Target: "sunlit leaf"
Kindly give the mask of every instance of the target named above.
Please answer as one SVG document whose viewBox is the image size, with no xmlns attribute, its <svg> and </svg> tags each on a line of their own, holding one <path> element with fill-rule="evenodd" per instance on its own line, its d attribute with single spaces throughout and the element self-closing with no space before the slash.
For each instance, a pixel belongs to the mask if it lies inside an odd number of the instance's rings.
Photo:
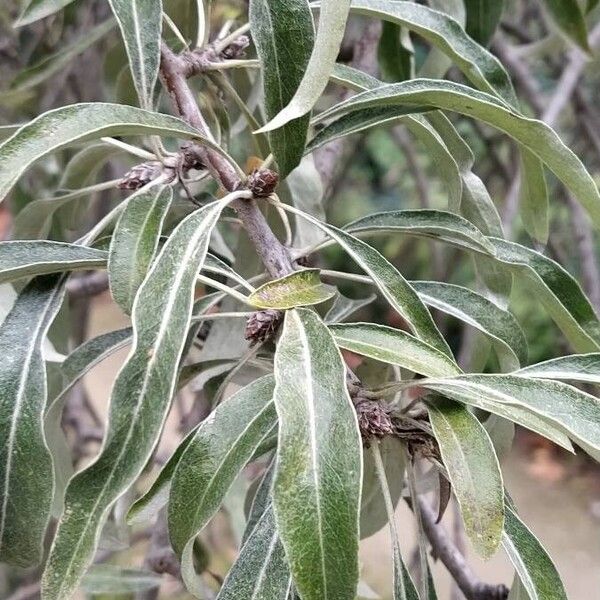
<svg viewBox="0 0 600 600">
<path fill-rule="evenodd" d="M 539 363 L 520 369 L 517 373 L 528 377 L 546 379 L 553 379 L 600 384 L 600 353 L 590 353 L 588 354 L 570 355 L 553 359 Z"/>
</svg>

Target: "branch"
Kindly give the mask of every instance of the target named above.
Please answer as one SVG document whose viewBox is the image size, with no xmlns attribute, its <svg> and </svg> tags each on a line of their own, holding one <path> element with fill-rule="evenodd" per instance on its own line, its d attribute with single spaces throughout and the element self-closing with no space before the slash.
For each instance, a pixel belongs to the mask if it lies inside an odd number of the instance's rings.
<svg viewBox="0 0 600 600">
<path fill-rule="evenodd" d="M 495 585 L 487 584 L 479 580 L 461 553 L 453 543 L 445 530 L 440 524 L 436 525 L 436 515 L 426 500 L 419 498 L 419 508 L 421 512 L 423 523 L 423 528 L 431 544 L 434 555 L 441 560 L 465 596 L 469 600 L 506 600 L 509 591 L 503 584 Z"/>
<path fill-rule="evenodd" d="M 211 136 L 210 131 L 201 113 L 193 93 L 186 80 L 196 73 L 194 63 L 184 57 L 175 54 L 164 42 L 161 48 L 160 78 L 163 85 L 169 94 L 176 112 L 187 122 L 206 136 Z M 280 277 L 293 271 L 293 266 L 287 250 L 274 234 L 257 204 L 255 200 L 237 200 L 231 205 L 238 214 L 252 243 L 266 268 L 272 277 Z M 246 182 L 240 179 L 232 165 L 218 153 L 197 143 L 192 143 L 193 147 L 211 174 L 222 187 L 230 192 L 245 186 Z"/>
</svg>

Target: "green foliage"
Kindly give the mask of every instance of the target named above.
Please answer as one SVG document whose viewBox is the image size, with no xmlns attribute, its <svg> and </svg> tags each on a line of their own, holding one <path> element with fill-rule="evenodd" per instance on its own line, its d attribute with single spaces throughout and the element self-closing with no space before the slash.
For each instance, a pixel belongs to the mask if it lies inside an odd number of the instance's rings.
<svg viewBox="0 0 600 600">
<path fill-rule="evenodd" d="M 366 593 L 359 562 L 359 541 L 390 526 L 394 600 L 436 600 L 427 553 L 439 554 L 421 495 L 438 488 L 442 513 L 451 494 L 458 504 L 471 546 L 486 560 L 502 546 L 516 569 L 511 598 L 561 600 L 567 597 L 552 559 L 522 521 L 504 488 L 498 457 L 512 445 L 515 423 L 572 452 L 575 445 L 600 461 L 600 400 L 574 384 L 600 384 L 600 320 L 569 265 L 562 264 L 553 226 L 559 185 L 600 225 L 600 194 L 594 178 L 557 132 L 519 105 L 510 74 L 486 45 L 499 33 L 504 2 L 422 3 L 394 0 L 251 0 L 247 15 L 237 2 L 109 1 L 115 19 L 103 16 L 75 36 L 70 29 L 85 8 L 67 0 L 31 0 L 16 21 L 34 48 L 0 96 L 10 108 L 24 101 L 23 115 L 38 115 L 21 126 L 0 126 L 0 198 L 11 197 L 14 239 L 0 245 L 0 561 L 39 569 L 43 600 L 68 600 L 80 587 L 90 595 L 125 595 L 157 589 L 162 577 L 132 565 L 92 564 L 99 549 L 126 540 L 128 523 L 161 543 L 161 564 L 196 597 L 283 600 L 352 600 Z M 90 437 L 103 443 L 92 461 L 82 461 L 83 433 L 62 430 L 86 374 L 109 355 L 128 345 L 132 346 L 113 384 L 106 424 L 98 416 Z M 45 91 L 93 46 L 110 47 L 100 68 L 111 102 L 72 102 L 67 93 L 48 111 Z M 81 315 L 88 278 L 103 277 L 112 299 L 132 325 L 87 339 Z M 502 195 L 483 167 L 491 157 L 502 166 L 511 149 L 503 135 L 517 143 L 514 161 L 522 171 L 518 206 L 523 230 L 504 233 Z M 395 510 L 403 495 L 412 507 L 418 529 L 421 576 L 413 581 L 401 554 Z M 567 38 L 589 51 L 585 16 L 578 3 L 545 1 L 546 13 Z M 240 552 L 221 581 L 207 568 L 217 550 L 209 530 L 226 514 Z M 196 394 L 193 410 L 183 415 L 180 438 L 153 479 L 150 475 L 172 406 L 183 408 L 183 388 Z M 555 346 L 543 362 L 529 364 L 528 342 L 535 338 L 539 307 L 545 307 Z M 345 63 L 357 16 L 384 22 L 378 38 L 355 42 L 353 66 Z M 63 43 L 36 44 L 37 21 L 44 18 Z M 361 134 L 349 168 L 344 170 L 347 137 Z M 363 42 L 381 67 L 380 80 L 360 55 Z M 519 281 L 519 307 L 511 294 L 513 279 Z M 520 320 L 525 302 L 537 318 Z M 536 242 L 534 250 L 521 238 L 524 231 Z M 451 81 L 442 78 L 450 65 L 456 66 Z M 327 204 L 332 188 L 340 202 Z M 413 178 L 396 169 L 406 164 Z"/>
</svg>

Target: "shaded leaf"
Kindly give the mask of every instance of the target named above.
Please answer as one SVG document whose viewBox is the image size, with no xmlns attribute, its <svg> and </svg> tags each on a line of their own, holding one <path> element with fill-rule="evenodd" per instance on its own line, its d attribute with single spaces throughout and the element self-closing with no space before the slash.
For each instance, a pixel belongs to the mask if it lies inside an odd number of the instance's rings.
<svg viewBox="0 0 600 600">
<path fill-rule="evenodd" d="M 99 564 L 91 567 L 82 580 L 82 587 L 88 594 L 99 595 L 117 595 L 143 592 L 161 586 L 162 577 L 151 571 L 124 568 L 116 565 L 106 564 Z"/>
<path fill-rule="evenodd" d="M 298 592 L 306 600 L 351 600 L 355 597 L 358 580 L 359 503 L 362 474 L 362 445 L 354 409 L 346 387 L 344 363 L 331 335 L 315 313 L 307 309 L 295 309 L 286 313 L 282 334 L 275 354 L 275 374 L 276 384 L 274 398 L 279 419 L 279 437 L 273 489 L 273 500 L 278 529 Z"/>
<path fill-rule="evenodd" d="M 30 0 L 24 7 L 22 13 L 15 23 L 16 27 L 27 25 L 57 12 L 74 1 L 75 0 Z"/>
<path fill-rule="evenodd" d="M 50 516 L 53 491 L 52 459 L 45 442 L 43 431 L 43 413 L 47 397 L 46 369 L 42 353 L 43 340 L 62 303 L 65 278 L 60 276 L 48 276 L 34 279 L 23 289 L 0 327 L 0 349 L 3 357 L 0 368 L 0 560 L 22 567 L 36 565 L 41 561 L 46 527 Z"/>
<path fill-rule="evenodd" d="M 483 45 L 487 46 L 492 38 L 501 18 L 505 3 L 504 0 L 464 0 L 466 11 L 466 31 L 474 40 Z"/>
<path fill-rule="evenodd" d="M 525 229 L 533 239 L 543 244 L 547 242 L 549 231 L 549 202 L 543 164 L 533 153 L 526 149 L 522 149 L 521 156 L 520 212 Z"/>
<path fill-rule="evenodd" d="M 311 13 L 307 0 L 250 0 L 249 15 L 252 33 L 263 76 L 265 110 L 267 119 L 273 119 L 292 99 L 301 82 L 312 52 L 314 40 L 314 27 Z M 270 132 L 269 137 L 270 147 L 279 168 L 280 177 L 284 178 L 298 165 L 302 157 L 306 140 L 309 121 L 309 116 L 305 115 L 291 121 L 282 127 Z"/>
<path fill-rule="evenodd" d="M 541 0 L 551 18 L 561 32 L 568 38 L 587 52 L 591 52 L 588 40 L 587 31 L 584 14 L 578 0 Z"/>
<path fill-rule="evenodd" d="M 116 224 L 111 240 L 109 252 L 108 270 L 111 293 L 116 303 L 129 315 L 137 292 L 146 275 L 155 256 L 164 220 L 173 198 L 173 189 L 168 186 L 157 185 L 149 188 L 145 187 L 130 197 Z"/>
<path fill-rule="evenodd" d="M 329 324 L 337 323 L 345 320 L 364 307 L 369 305 L 376 299 L 376 295 L 373 294 L 365 298 L 353 299 L 349 298 L 338 292 L 334 300 L 333 304 L 324 317 L 324 321 Z"/>
<path fill-rule="evenodd" d="M 263 309 L 278 309 L 282 310 L 302 306 L 312 305 L 321 303 L 335 296 L 335 289 L 322 283 L 319 276 L 320 269 L 302 269 L 275 280 L 270 281 L 262 285 L 249 295 L 248 302 L 253 306 Z"/>
<path fill-rule="evenodd" d="M 456 497 L 460 506 L 466 533 L 478 554 L 486 559 L 492 556 L 500 545 L 504 522 L 504 494 L 501 472 L 494 448 L 486 431 L 474 415 L 461 404 L 440 398 L 434 398 L 428 404 L 428 412 L 435 437 L 438 442 L 442 458 Z"/>
</svg>

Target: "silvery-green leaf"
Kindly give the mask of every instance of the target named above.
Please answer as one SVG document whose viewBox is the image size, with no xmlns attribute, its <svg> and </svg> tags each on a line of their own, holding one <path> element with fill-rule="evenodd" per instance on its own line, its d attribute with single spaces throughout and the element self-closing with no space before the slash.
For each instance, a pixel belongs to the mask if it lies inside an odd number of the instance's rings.
<svg viewBox="0 0 600 600">
<path fill-rule="evenodd" d="M 313 268 L 299 270 L 278 279 L 265 283 L 248 296 L 248 304 L 263 309 L 278 309 L 283 310 L 301 306 L 307 306 L 321 303 L 335 296 L 335 289 L 322 283 L 319 276 L 320 270 Z"/>
<path fill-rule="evenodd" d="M 333 69 L 345 31 L 347 18 L 350 7 L 350 0 L 323 0 L 320 4 L 318 28 L 313 50 L 301 81 L 289 103 L 258 132 L 271 131 L 309 113 L 323 92 L 328 82 L 330 74 Z"/>
<path fill-rule="evenodd" d="M 46 17 L 57 12 L 74 1 L 75 0 L 30 0 L 24 7 L 22 13 L 15 23 L 15 26 L 24 26 Z"/>
<path fill-rule="evenodd" d="M 225 276 L 245 288 L 251 290 L 253 290 L 252 286 L 240 275 L 226 263 L 212 254 L 208 254 L 203 265 L 203 271 L 214 273 Z"/>
<path fill-rule="evenodd" d="M 516 572 L 513 580 L 507 600 L 531 600 L 520 578 Z"/>
<path fill-rule="evenodd" d="M 511 104 L 516 104 L 515 93 L 508 75 L 496 57 L 469 37 L 455 19 L 444 13 L 415 3 L 392 0 L 352 0 L 351 12 L 390 21 L 406 27 L 424 38 L 449 56 L 458 67 L 480 89 L 499 96 Z"/>
<path fill-rule="evenodd" d="M 49 56 L 45 56 L 42 60 L 20 72 L 11 83 L 11 86 L 7 92 L 0 92 L 0 98 L 12 93 L 30 89 L 58 74 L 66 67 L 80 54 L 103 37 L 114 28 L 115 22 L 112 18 L 85 31 L 80 37 L 57 52 Z"/>
<path fill-rule="evenodd" d="M 492 556 L 500 545 L 504 522 L 504 492 L 501 472 L 494 448 L 486 431 L 475 416 L 461 404 L 442 398 L 435 397 L 428 404 L 428 411 L 434 435 L 438 442 L 443 462 L 446 467 L 452 488 L 460 506 L 466 533 L 478 554 L 486 559 Z"/>
<path fill-rule="evenodd" d="M 512 313 L 499 307 L 483 296 L 465 287 L 437 282 L 413 281 L 411 283 L 423 301 L 428 305 L 457 318 L 481 331 L 493 341 L 500 363 L 504 370 L 514 370 L 527 361 L 528 352 L 527 341 L 519 323 Z"/>
<path fill-rule="evenodd" d="M 158 185 L 143 188 L 132 196 L 128 201 L 116 224 L 111 240 L 109 252 L 108 270 L 111 293 L 116 303 L 129 315 L 137 292 L 155 256 L 164 220 L 173 198 L 173 189 L 169 186 Z"/>
<path fill-rule="evenodd" d="M 0 242 L 0 282 L 10 281 L 31 276 L 67 271 L 92 269 L 106 266 L 107 252 L 75 244 L 41 240 L 39 241 L 14 241 Z"/>
<path fill-rule="evenodd" d="M 147 109 L 151 109 L 153 105 L 153 92 L 157 80 L 160 60 L 160 47 L 162 28 L 162 0 L 108 0 L 119 25 L 127 53 L 129 64 L 141 106 Z"/>
<path fill-rule="evenodd" d="M 181 557 L 183 578 L 189 590 L 193 591 L 195 578 L 192 550 L 195 537 L 217 511 L 233 481 L 253 455 L 256 449 L 273 427 L 277 419 L 275 407 L 272 401 L 274 383 L 272 376 L 266 376 L 243 388 L 218 407 L 199 427 L 180 458 L 172 478 L 168 509 L 168 519 L 170 539 L 174 549 Z"/>
<path fill-rule="evenodd" d="M 381 255 L 376 249 L 359 239 L 331 225 L 324 223 L 305 213 L 294 210 L 293 211 L 324 231 L 327 235 L 346 250 L 355 261 L 372 279 L 383 295 L 390 304 L 406 321 L 417 337 L 439 350 L 452 359 L 453 355 L 443 337 L 437 329 L 430 314 L 420 300 L 414 290 L 394 266 Z"/>
<path fill-rule="evenodd" d="M 507 416 L 514 408 L 524 409 L 534 415 L 540 417 L 556 428 L 562 431 L 594 458 L 600 457 L 600 400 L 593 396 L 564 383 L 550 380 L 532 379 L 523 376 L 511 374 L 507 375 L 466 375 L 440 380 L 425 380 L 419 381 L 423 386 L 453 399 L 486 409 L 502 416 Z M 510 419 L 529 428 L 519 417 Z M 507 410 L 503 414 L 495 407 L 502 407 Z"/>
<path fill-rule="evenodd" d="M 505 132 L 537 156 L 572 192 L 586 209 L 594 222 L 600 223 L 600 195 L 594 181 L 577 156 L 567 148 L 555 132 L 541 121 L 524 117 L 492 95 L 459 84 L 446 81 L 416 79 L 411 81 L 391 84 L 363 92 L 319 114 L 319 121 L 336 117 L 352 118 L 352 112 L 389 107 L 393 111 L 402 106 L 431 107 L 454 111 L 480 120 Z M 322 143 L 325 138 L 324 129 L 320 134 Z M 334 123 L 330 127 L 340 127 Z"/>
<path fill-rule="evenodd" d="M 381 530 L 388 522 L 388 514 L 381 490 L 372 452 L 364 452 L 363 457 L 363 475 L 360 516 L 360 535 L 361 539 L 369 537 Z M 401 497 L 405 482 L 406 456 L 402 443 L 397 437 L 386 436 L 379 443 L 379 448 L 385 473 L 392 505 L 395 509 Z"/>
<path fill-rule="evenodd" d="M 354 234 L 362 232 L 381 232 L 400 231 L 409 235 L 428 237 L 485 254 L 494 255 L 495 251 L 494 247 L 478 228 L 461 216 L 445 211 L 426 209 L 413 209 L 371 214 L 345 226 L 344 230 Z"/>
<path fill-rule="evenodd" d="M 273 487 L 273 500 L 277 526 L 297 589 L 304 600 L 354 600 L 359 577 L 358 554 L 360 497 L 362 473 L 362 445 L 354 409 L 347 390 L 344 363 L 331 335 L 316 313 L 308 309 L 287 310 L 275 357 L 275 403 L 279 420 L 279 436 Z"/>
<path fill-rule="evenodd" d="M 3 199 L 26 169 L 37 160 L 50 153 L 73 143 L 114 135 L 131 135 L 152 134 L 190 138 L 194 138 L 218 151 L 223 152 L 218 146 L 203 137 L 199 132 L 176 117 L 144 110 L 129 106 L 106 103 L 82 103 L 63 107 L 46 112 L 22 127 L 14 134 L 0 145 L 0 199 Z"/>
<path fill-rule="evenodd" d="M 50 515 L 53 491 L 52 460 L 43 435 L 43 414 L 47 397 L 46 369 L 42 353 L 42 344 L 48 330 L 61 305 L 64 293 L 65 276 L 46 276 L 33 279 L 21 292 L 0 327 L 0 349 L 3 357 L 0 368 L 0 560 L 22 567 L 36 565 L 42 558 L 45 531 Z"/>
<path fill-rule="evenodd" d="M 377 57 L 379 66 L 383 80 L 388 82 L 408 80 L 414 77 L 414 49 L 410 40 L 410 35 L 407 30 L 394 23 L 384 22 L 377 50 Z"/>
<path fill-rule="evenodd" d="M 11 136 L 23 126 L 23 124 L 17 125 L 0 125 L 0 142 Z"/>
<path fill-rule="evenodd" d="M 600 353 L 591 353 L 587 354 L 570 355 L 553 359 L 539 363 L 523 368 L 516 372 L 520 375 L 533 378 L 566 380 L 567 381 L 577 381 L 589 383 L 600 384 Z"/>
<path fill-rule="evenodd" d="M 345 320 L 362 308 L 369 305 L 376 299 L 376 295 L 373 294 L 364 298 L 355 299 L 349 298 L 338 292 L 331 307 L 325 315 L 324 320 L 327 324 L 331 324 L 341 322 Z"/>
<path fill-rule="evenodd" d="M 568 38 L 587 52 L 591 52 L 588 40 L 587 29 L 583 11 L 580 4 L 577 0 L 541 0 L 551 18 L 561 32 Z"/>
<path fill-rule="evenodd" d="M 69 161 L 65 167 L 58 186 L 58 190 L 72 191 L 76 191 L 92 182 L 111 157 L 121 157 L 125 151 L 109 143 L 103 142 L 99 142 L 88 145 L 74 155 Z"/>
<path fill-rule="evenodd" d="M 286 560 L 283 547 L 277 533 L 276 525 L 272 507 L 269 506 L 256 524 L 227 575 L 216 600 L 237 600 L 243 598 L 249 600 L 286 600 L 292 585 L 292 579 Z"/>
<path fill-rule="evenodd" d="M 364 72 L 344 63 L 336 63 L 330 76 L 331 81 L 338 84 L 355 91 L 363 91 L 367 89 L 375 88 L 382 85 L 382 81 Z"/>
<path fill-rule="evenodd" d="M 274 472 L 274 461 L 271 460 L 257 485 L 251 502 L 247 508 L 246 526 L 242 538 L 242 545 L 244 544 L 254 529 L 254 528 L 267 509 L 271 508 L 271 495 L 272 483 Z M 246 503 L 249 501 L 247 497 Z"/>
<path fill-rule="evenodd" d="M 250 0 L 249 13 L 252 35 L 262 69 L 265 109 L 267 119 L 272 119 L 291 101 L 303 77 L 312 52 L 314 40 L 314 27 L 311 12 L 307 0 Z M 304 115 L 271 132 L 269 138 L 270 146 L 282 178 L 286 177 L 299 163 L 302 157 L 306 140 L 309 121 L 309 115 Z"/>
<path fill-rule="evenodd" d="M 91 567 L 82 580 L 82 587 L 85 592 L 92 595 L 99 595 L 120 596 L 123 594 L 127 594 L 143 592 L 160 586 L 162 581 L 161 576 L 151 571 L 124 568 L 116 565 L 106 564 L 99 564 Z"/>
<path fill-rule="evenodd" d="M 547 242 L 549 231 L 549 200 L 543 164 L 537 156 L 523 147 L 521 155 L 520 213 L 525 229 L 533 239 L 543 244 Z"/>
<path fill-rule="evenodd" d="M 529 594 L 520 600 L 567 600 L 564 586 L 552 560 L 538 540 L 526 526 L 507 503 L 506 508 L 503 542 L 504 548 L 515 568 L 522 584 Z"/>
<path fill-rule="evenodd" d="M 443 353 L 402 330 L 386 326 L 369 323 L 330 324 L 329 328 L 334 337 L 336 344 L 342 348 L 379 361 L 397 365 L 424 375 L 433 377 L 455 375 L 461 372 L 457 365 Z"/>
<path fill-rule="evenodd" d="M 196 275 L 206 255 L 211 231 L 226 203 L 222 200 L 201 208 L 184 219 L 174 231 L 157 258 L 142 285 L 133 307 L 132 320 L 135 334 L 133 347 L 113 386 L 107 431 L 102 450 L 94 462 L 71 479 L 65 495 L 65 507 L 43 577 L 43 593 L 47 600 L 62 600 L 71 596 L 93 558 L 101 527 L 111 506 L 141 473 L 153 451 L 163 426 L 175 387 L 180 361 L 191 319 Z"/>
<path fill-rule="evenodd" d="M 464 0 L 466 11 L 466 33 L 476 41 L 484 46 L 488 45 L 499 23 L 504 8 L 505 0 Z"/>
</svg>

